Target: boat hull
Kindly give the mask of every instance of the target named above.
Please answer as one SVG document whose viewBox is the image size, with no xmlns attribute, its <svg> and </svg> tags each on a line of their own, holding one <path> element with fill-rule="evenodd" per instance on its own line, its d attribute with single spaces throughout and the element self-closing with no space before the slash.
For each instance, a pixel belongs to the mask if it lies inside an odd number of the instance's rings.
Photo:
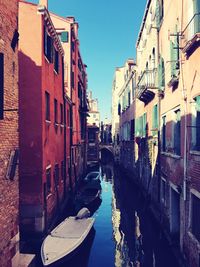
<svg viewBox="0 0 200 267">
<path fill-rule="evenodd" d="M 42 245 L 41 250 L 41 256 L 42 262 L 44 266 L 48 266 L 53 264 L 61 260 L 65 257 L 70 255 L 81 245 L 88 235 L 94 223 L 94 218 L 87 218 L 76 220 L 75 217 L 69 217 L 56 227 L 45 239 Z"/>
</svg>

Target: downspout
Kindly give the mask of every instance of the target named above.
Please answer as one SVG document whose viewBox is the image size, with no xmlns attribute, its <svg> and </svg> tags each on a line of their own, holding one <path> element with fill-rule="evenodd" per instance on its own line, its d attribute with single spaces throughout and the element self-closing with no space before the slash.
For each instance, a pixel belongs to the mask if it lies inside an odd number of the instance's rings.
<svg viewBox="0 0 200 267">
<path fill-rule="evenodd" d="M 72 92 L 72 25 L 69 26 L 71 26 L 70 29 L 70 80 L 69 85 L 70 83 L 70 101 L 71 99 L 70 108 L 70 123 L 69 121 L 70 129 L 70 163 L 69 172 L 70 184 L 70 188 L 71 192 L 73 192 L 72 179 L 72 152 L 73 138 L 72 140 L 73 132 L 73 109 Z"/>
<path fill-rule="evenodd" d="M 65 93 L 64 78 L 64 59 L 62 56 L 62 79 L 63 95 L 63 104 L 64 108 L 63 106 L 64 116 L 64 178 L 63 176 L 64 180 L 64 200 L 66 197 L 66 176 L 67 178 L 66 173 L 66 144 L 67 146 L 66 141 L 66 97 Z"/>
<path fill-rule="evenodd" d="M 183 200 L 186 201 L 186 196 L 187 190 L 186 186 L 187 174 L 187 95 L 184 82 L 184 77 L 182 65 L 182 52 L 181 54 L 181 58 L 180 63 L 181 69 L 182 87 L 182 92 L 184 103 L 184 117 L 185 121 L 184 126 L 184 159 L 183 164 L 184 168 L 183 181 Z M 184 0 L 182 0 L 181 20 L 181 34 L 183 30 L 183 10 Z"/>
<path fill-rule="evenodd" d="M 161 200 L 160 198 L 160 194 L 161 180 L 161 143 L 160 136 L 161 118 L 161 98 L 162 92 L 161 88 L 158 88 L 158 162 L 157 160 L 158 164 L 158 201 L 159 205 Z M 157 34 L 157 66 L 159 66 L 160 58 L 159 35 L 159 29 L 158 27 L 156 28 Z M 159 77 L 157 77 L 158 87 L 159 85 Z M 157 72 L 158 74 L 158 70 L 157 68 Z"/>
</svg>

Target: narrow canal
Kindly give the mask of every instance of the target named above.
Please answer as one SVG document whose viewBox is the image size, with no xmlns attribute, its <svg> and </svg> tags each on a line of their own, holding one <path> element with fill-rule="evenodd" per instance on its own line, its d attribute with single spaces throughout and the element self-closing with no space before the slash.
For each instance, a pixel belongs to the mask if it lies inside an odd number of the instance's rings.
<svg viewBox="0 0 200 267">
<path fill-rule="evenodd" d="M 74 257 L 59 265 L 61 267 L 127 267 L 131 266 L 150 267 L 179 267 L 165 239 L 162 235 L 150 212 L 148 210 L 143 197 L 135 185 L 121 172 L 112 165 L 103 165 L 100 169 L 102 182 L 101 180 L 102 189 L 101 198 L 96 205 L 93 215 L 95 219 L 94 230 L 93 228 L 84 245 Z"/>
</svg>

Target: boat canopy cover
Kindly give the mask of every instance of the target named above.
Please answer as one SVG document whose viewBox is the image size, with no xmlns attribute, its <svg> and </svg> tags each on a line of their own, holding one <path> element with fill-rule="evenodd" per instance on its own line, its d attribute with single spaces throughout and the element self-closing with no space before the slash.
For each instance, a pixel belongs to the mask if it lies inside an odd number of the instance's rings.
<svg viewBox="0 0 200 267">
<path fill-rule="evenodd" d="M 76 220 L 80 219 L 87 218 L 90 216 L 90 211 L 85 207 L 81 209 L 77 214 L 75 218 Z"/>
</svg>

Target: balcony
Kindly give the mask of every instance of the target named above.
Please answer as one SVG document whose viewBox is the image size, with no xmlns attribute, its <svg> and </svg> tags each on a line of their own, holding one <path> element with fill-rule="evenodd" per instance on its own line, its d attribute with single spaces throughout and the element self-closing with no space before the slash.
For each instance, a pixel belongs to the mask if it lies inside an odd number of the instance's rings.
<svg viewBox="0 0 200 267">
<path fill-rule="evenodd" d="M 200 13 L 196 13 L 189 22 L 186 27 L 182 33 L 183 39 L 183 52 L 188 56 L 190 56 L 196 49 L 196 48 L 200 46 Z"/>
<path fill-rule="evenodd" d="M 158 89 L 157 84 L 157 69 L 153 68 L 155 69 L 150 70 L 146 70 L 144 71 L 139 79 L 137 86 L 136 95 L 137 98 L 146 104 L 152 100 L 156 94 L 151 90 Z"/>
</svg>

